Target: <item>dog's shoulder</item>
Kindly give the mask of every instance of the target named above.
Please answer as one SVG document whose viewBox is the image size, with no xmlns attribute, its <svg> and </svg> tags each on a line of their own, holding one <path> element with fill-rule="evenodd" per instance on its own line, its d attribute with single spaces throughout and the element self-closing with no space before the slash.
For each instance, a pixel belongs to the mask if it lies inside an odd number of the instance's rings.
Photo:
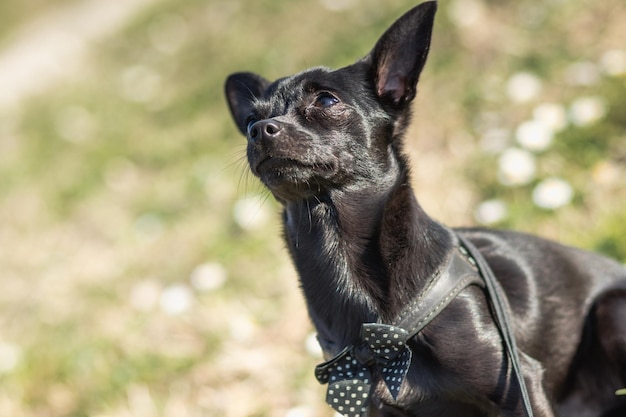
<svg viewBox="0 0 626 417">
<path fill-rule="evenodd" d="M 527 233 L 505 230 L 477 227 L 479 228 L 459 228 L 455 231 L 470 240 L 486 258 L 488 263 L 497 269 L 509 267 L 513 264 L 520 268 L 533 273 L 539 281 L 558 278 L 575 281 L 580 280 L 590 283 L 594 281 L 598 284 L 616 281 L 626 281 L 626 269 L 621 263 L 599 254 Z"/>
</svg>

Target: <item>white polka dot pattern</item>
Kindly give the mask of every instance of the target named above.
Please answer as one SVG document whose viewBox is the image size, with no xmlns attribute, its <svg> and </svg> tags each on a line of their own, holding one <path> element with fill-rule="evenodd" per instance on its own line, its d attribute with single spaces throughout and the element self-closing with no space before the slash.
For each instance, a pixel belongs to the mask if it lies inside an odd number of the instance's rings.
<svg viewBox="0 0 626 417">
<path fill-rule="evenodd" d="M 320 383 L 329 383 L 326 400 L 329 405 L 339 413 L 347 417 L 360 417 L 367 409 L 372 381 L 372 367 L 376 365 L 385 383 L 394 399 L 396 399 L 411 362 L 411 351 L 406 344 L 409 335 L 407 331 L 401 328 L 382 324 L 368 323 L 362 325 L 361 336 L 361 343 L 358 347 L 349 346 L 340 353 L 330 360 L 317 366 L 315 373 L 316 377 Z M 369 354 L 367 363 L 363 363 L 356 358 L 363 358 L 363 354 L 355 354 L 355 350 L 360 352 L 364 350 Z"/>
</svg>

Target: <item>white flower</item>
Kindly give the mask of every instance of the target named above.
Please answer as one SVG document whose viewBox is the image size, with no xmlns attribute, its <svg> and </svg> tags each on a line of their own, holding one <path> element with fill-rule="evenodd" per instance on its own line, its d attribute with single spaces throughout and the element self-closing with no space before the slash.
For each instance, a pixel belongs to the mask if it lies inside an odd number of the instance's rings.
<svg viewBox="0 0 626 417">
<path fill-rule="evenodd" d="M 553 177 L 544 180 L 535 187 L 532 193 L 533 202 L 539 207 L 547 209 L 557 209 L 570 203 L 573 196 L 573 190 L 569 183 L 562 179 Z"/>
<path fill-rule="evenodd" d="M 227 277 L 226 269 L 219 263 L 212 262 L 199 265 L 192 272 L 190 278 L 191 283 L 194 288 L 199 291 L 204 291 L 206 292 L 215 290 L 221 288 L 226 281 Z"/>
<path fill-rule="evenodd" d="M 321 347 L 317 338 L 317 334 L 315 332 L 311 332 L 305 339 L 305 348 L 308 354 L 312 356 L 318 358 L 323 356 Z"/>
<path fill-rule="evenodd" d="M 103 178 L 106 185 L 112 190 L 119 192 L 131 192 L 139 183 L 139 173 L 135 165 L 128 159 L 121 157 L 116 157 L 107 162 L 103 174 Z"/>
<path fill-rule="evenodd" d="M 607 74 L 611 76 L 620 76 L 626 74 L 626 51 L 617 49 L 607 51 L 603 54 L 600 60 L 600 65 L 603 71 Z"/>
<path fill-rule="evenodd" d="M 21 348 L 17 345 L 12 343 L 4 342 L 0 342 L 0 375 L 8 373 L 14 370 L 19 364 L 20 360 L 22 356 L 22 352 Z"/>
<path fill-rule="evenodd" d="M 620 176 L 620 169 L 616 165 L 609 161 L 601 161 L 594 166 L 592 170 L 591 174 L 593 181 L 599 184 L 606 185 L 610 185 L 615 183 L 619 180 Z"/>
<path fill-rule="evenodd" d="M 507 94 L 512 101 L 520 103 L 530 101 L 538 97 L 542 88 L 542 81 L 535 75 L 528 72 L 518 72 L 509 79 L 507 83 Z"/>
<path fill-rule="evenodd" d="M 57 117 L 56 124 L 57 131 L 62 138 L 73 143 L 81 143 L 93 139 L 96 133 L 97 123 L 92 113 L 83 107 L 79 106 L 68 106 L 70 107 L 63 108 Z"/>
<path fill-rule="evenodd" d="M 569 113 L 571 122 L 577 126 L 584 126 L 591 125 L 605 116 L 607 111 L 607 103 L 602 97 L 594 96 L 587 97 L 580 97 L 571 104 Z"/>
<path fill-rule="evenodd" d="M 600 74 L 598 68 L 595 63 L 587 61 L 581 61 L 583 62 L 578 62 L 571 65 L 566 69 L 565 79 L 570 85 L 589 86 L 596 84 L 600 78 Z"/>
<path fill-rule="evenodd" d="M 322 6 L 331 11 L 340 11 L 347 10 L 353 7 L 357 2 L 354 0 L 320 0 Z"/>
<path fill-rule="evenodd" d="M 509 148 L 503 152 L 498 161 L 499 165 L 499 179 L 502 184 L 509 186 L 521 185 L 526 184 L 534 178 L 536 169 L 535 157 L 529 152 L 525 150 L 517 148 Z"/>
<path fill-rule="evenodd" d="M 314 409 L 310 406 L 309 406 L 303 405 L 305 406 L 297 406 L 289 409 L 286 413 L 285 417 L 314 417 L 316 414 Z"/>
<path fill-rule="evenodd" d="M 193 294 L 188 286 L 181 284 L 174 284 L 165 288 L 161 294 L 159 302 L 162 311 L 169 315 L 176 315 L 184 313 L 190 309 L 193 301 Z"/>
<path fill-rule="evenodd" d="M 503 201 L 495 199 L 487 200 L 479 204 L 474 213 L 475 218 L 479 223 L 484 224 L 491 224 L 496 223 L 502 220 L 506 217 L 507 213 L 507 209 L 506 205 Z"/>
<path fill-rule="evenodd" d="M 567 116 L 566 111 L 563 105 L 556 103 L 543 103 L 534 108 L 533 113 L 533 119 L 540 121 L 549 127 L 555 132 L 557 132 L 563 129 L 567 126 Z"/>
<path fill-rule="evenodd" d="M 484 20 L 485 14 L 485 6 L 481 0 L 454 0 L 450 5 L 448 9 L 448 15 L 453 23 L 460 27 L 470 27 L 479 24 Z"/>
<path fill-rule="evenodd" d="M 153 47 L 160 52 L 166 54 L 173 54 L 179 51 L 187 40 L 189 33 L 188 23 L 183 17 L 173 14 L 169 14 L 160 18 L 150 25 L 149 30 L 149 36 Z"/>
<path fill-rule="evenodd" d="M 234 220 L 241 228 L 250 230 L 259 228 L 267 222 L 269 215 L 263 204 L 263 199 L 255 195 L 251 195 L 242 198 L 236 202 L 233 211 Z"/>
<path fill-rule="evenodd" d="M 136 65 L 128 68 L 123 72 L 121 81 L 122 93 L 127 100 L 140 103 L 146 103 L 155 99 L 161 87 L 161 77 L 156 70 L 150 67 L 140 65 Z"/>
<path fill-rule="evenodd" d="M 496 154 L 504 150 L 508 144 L 511 133 L 509 130 L 501 128 L 491 128 L 485 131 L 480 140 L 480 146 L 483 151 L 492 154 Z"/>
<path fill-rule="evenodd" d="M 161 286 L 157 281 L 150 279 L 146 279 L 134 285 L 130 294 L 130 303 L 135 309 L 146 312 L 152 310 L 158 303 L 161 292 Z"/>
<path fill-rule="evenodd" d="M 234 340 L 241 342 L 250 341 L 256 332 L 256 325 L 248 315 L 243 313 L 239 314 L 229 318 L 229 328 L 231 336 Z"/>
<path fill-rule="evenodd" d="M 541 121 L 533 119 L 522 123 L 518 127 L 516 131 L 516 138 L 519 144 L 525 148 L 532 151 L 542 151 L 548 148 L 551 144 L 553 140 L 554 134 L 553 130 L 548 125 Z"/>
<path fill-rule="evenodd" d="M 163 221 L 161 219 L 157 214 L 151 213 L 144 213 L 138 217 L 135 221 L 133 225 L 135 232 L 137 236 L 143 239 L 150 240 L 158 238 L 162 233 L 164 229 Z"/>
</svg>

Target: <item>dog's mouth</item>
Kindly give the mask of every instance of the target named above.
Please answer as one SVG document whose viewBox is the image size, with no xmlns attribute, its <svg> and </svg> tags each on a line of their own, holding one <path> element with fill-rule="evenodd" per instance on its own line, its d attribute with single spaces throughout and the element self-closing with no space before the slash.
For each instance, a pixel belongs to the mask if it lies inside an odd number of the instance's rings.
<svg viewBox="0 0 626 417">
<path fill-rule="evenodd" d="M 333 177 L 337 170 L 337 163 L 330 162 L 304 161 L 297 159 L 286 157 L 277 157 L 265 156 L 255 161 L 251 161 L 250 165 L 253 173 L 260 178 L 263 183 L 272 191 L 276 193 L 286 189 L 293 192 L 298 190 L 303 193 L 309 193 L 321 190 L 323 184 L 327 183 Z"/>
<path fill-rule="evenodd" d="M 252 167 L 253 172 L 261 177 L 265 173 L 278 172 L 289 167 L 296 169 L 299 167 L 304 167 L 304 164 L 294 159 L 281 157 L 271 157 L 267 156 L 261 159 L 255 164 Z"/>
<path fill-rule="evenodd" d="M 261 175 L 264 173 L 270 173 L 274 172 L 278 173 L 287 170 L 309 170 L 316 171 L 321 173 L 334 171 L 335 167 L 333 163 L 308 163 L 295 159 L 283 157 L 268 157 L 261 158 L 260 161 L 253 166 L 253 172 L 257 173 Z"/>
</svg>

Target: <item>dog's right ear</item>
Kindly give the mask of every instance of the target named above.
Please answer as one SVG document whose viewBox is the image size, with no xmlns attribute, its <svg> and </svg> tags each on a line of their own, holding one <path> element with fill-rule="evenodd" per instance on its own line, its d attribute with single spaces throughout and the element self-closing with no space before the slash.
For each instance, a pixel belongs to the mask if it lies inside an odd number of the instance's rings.
<svg viewBox="0 0 626 417">
<path fill-rule="evenodd" d="M 415 96 L 418 79 L 423 68 L 429 51 L 433 26 L 437 5 L 436 1 L 428 1 L 415 7 L 397 20 L 381 37 L 367 59 L 371 61 L 374 86 L 378 97 L 396 107 L 402 107 L 410 102 Z"/>
<path fill-rule="evenodd" d="M 232 115 L 240 131 L 245 135 L 247 134 L 247 122 L 252 110 L 252 103 L 259 98 L 270 84 L 270 82 L 260 76 L 253 73 L 242 72 L 233 74 L 228 77 L 225 84 L 225 94 Z"/>
</svg>

